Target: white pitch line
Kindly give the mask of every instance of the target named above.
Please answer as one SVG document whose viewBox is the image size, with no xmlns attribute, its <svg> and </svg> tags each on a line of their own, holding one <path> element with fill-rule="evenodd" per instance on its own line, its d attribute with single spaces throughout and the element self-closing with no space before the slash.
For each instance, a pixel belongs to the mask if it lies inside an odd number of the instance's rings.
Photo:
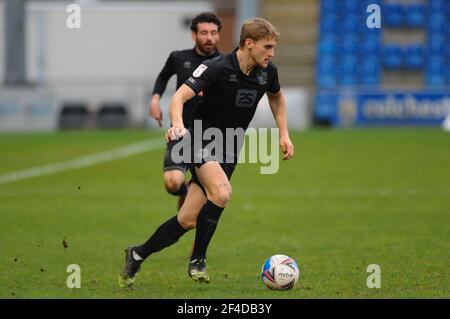
<svg viewBox="0 0 450 319">
<path fill-rule="evenodd" d="M 164 140 L 160 138 L 132 144 L 108 151 L 98 153 L 81 157 L 76 159 L 52 164 L 32 168 L 19 171 L 13 172 L 0 176 L 0 184 L 4 184 L 12 182 L 61 172 L 69 170 L 78 169 L 114 160 L 120 159 L 156 149 L 162 147 L 164 144 Z"/>
</svg>

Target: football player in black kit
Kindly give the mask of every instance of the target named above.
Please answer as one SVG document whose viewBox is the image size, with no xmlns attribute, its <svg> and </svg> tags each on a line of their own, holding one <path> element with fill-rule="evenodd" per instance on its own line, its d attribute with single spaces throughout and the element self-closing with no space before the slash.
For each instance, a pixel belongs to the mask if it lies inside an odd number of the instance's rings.
<svg viewBox="0 0 450 319">
<path fill-rule="evenodd" d="M 237 149 L 230 160 L 229 154 L 201 155 L 201 160 L 197 161 L 198 154 L 203 154 L 204 148 L 203 132 L 209 128 L 215 128 L 226 134 L 226 128 L 246 129 L 252 119 L 259 101 L 263 95 L 267 94 L 272 112 L 280 133 L 280 144 L 284 160 L 290 159 L 294 154 L 294 147 L 290 139 L 288 131 L 285 99 L 279 85 L 277 69 L 270 60 L 274 57 L 279 34 L 274 26 L 262 18 L 252 18 L 244 23 L 241 30 L 239 48 L 230 54 L 212 59 L 199 66 L 193 74 L 176 92 L 172 98 L 169 109 L 172 127 L 166 133 L 166 140 L 186 139 L 190 135 L 192 140 L 201 139 L 200 148 L 193 147 L 191 170 L 193 176 L 186 200 L 178 214 L 162 224 L 144 244 L 127 248 L 125 267 L 119 278 L 120 286 L 131 286 L 142 263 L 148 256 L 173 244 L 190 229 L 196 229 L 194 250 L 188 268 L 188 275 L 197 282 L 209 282 L 210 278 L 206 270 L 206 250 L 215 231 L 220 217 L 231 195 L 231 185 L 229 181 L 237 162 Z M 203 99 L 194 109 L 193 120 L 201 120 L 202 126 L 200 130 L 190 128 L 189 133 L 184 125 L 182 116 L 183 104 L 203 90 Z M 228 159 L 220 162 L 219 157 Z"/>
<path fill-rule="evenodd" d="M 169 56 L 163 68 L 157 78 L 153 90 L 149 113 L 158 123 L 160 127 L 163 119 L 163 115 L 160 104 L 160 99 L 164 92 L 168 82 L 175 73 L 177 77 L 177 88 L 179 88 L 191 75 L 194 70 L 204 61 L 220 55 L 217 46 L 219 39 L 219 35 L 222 25 L 220 18 L 213 13 L 207 12 L 203 12 L 196 16 L 191 23 L 192 38 L 195 43 L 195 48 L 179 51 L 173 51 Z M 165 188 L 167 192 L 175 196 L 179 196 L 178 204 L 178 208 L 182 207 L 187 191 L 187 185 L 185 182 L 185 174 L 189 167 L 183 163 L 174 163 L 171 158 L 170 154 L 173 147 L 178 141 L 170 141 L 167 145 L 163 166 L 164 171 L 163 175 Z M 183 124 L 188 129 L 191 119 L 192 110 L 201 97 L 196 97 L 186 102 L 183 108 Z"/>
</svg>

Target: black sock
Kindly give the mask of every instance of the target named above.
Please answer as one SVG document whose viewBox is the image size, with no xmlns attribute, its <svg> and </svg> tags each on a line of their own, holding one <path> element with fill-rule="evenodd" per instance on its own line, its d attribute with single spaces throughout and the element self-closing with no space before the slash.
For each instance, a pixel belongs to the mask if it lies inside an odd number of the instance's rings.
<svg viewBox="0 0 450 319">
<path fill-rule="evenodd" d="M 168 191 L 170 192 L 169 193 L 175 196 L 186 196 L 187 194 L 188 189 L 187 184 L 186 182 L 183 182 L 179 189 L 173 192 Z"/>
<path fill-rule="evenodd" d="M 224 208 L 218 206 L 208 200 L 206 204 L 202 207 L 197 218 L 196 227 L 196 231 L 195 244 L 191 260 L 203 258 L 206 258 L 206 251 L 210 241 L 216 229 L 219 219 Z"/>
<path fill-rule="evenodd" d="M 151 254 L 159 251 L 177 242 L 179 238 L 187 232 L 179 223 L 176 215 L 161 225 L 149 239 L 141 246 L 137 246 L 134 250 L 138 255 L 144 259 L 148 257 Z"/>
</svg>

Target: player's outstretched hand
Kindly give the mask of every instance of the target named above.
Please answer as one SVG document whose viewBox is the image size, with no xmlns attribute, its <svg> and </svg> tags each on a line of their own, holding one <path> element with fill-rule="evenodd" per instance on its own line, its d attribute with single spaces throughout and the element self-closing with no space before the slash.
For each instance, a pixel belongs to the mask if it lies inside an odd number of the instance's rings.
<svg viewBox="0 0 450 319">
<path fill-rule="evenodd" d="M 294 146 L 291 141 L 289 137 L 281 137 L 280 140 L 280 146 L 283 153 L 283 160 L 288 160 L 294 156 Z"/>
<path fill-rule="evenodd" d="M 168 142 L 173 140 L 177 140 L 183 137 L 187 132 L 187 130 L 183 127 L 170 127 L 166 133 L 165 136 L 166 141 Z"/>
</svg>

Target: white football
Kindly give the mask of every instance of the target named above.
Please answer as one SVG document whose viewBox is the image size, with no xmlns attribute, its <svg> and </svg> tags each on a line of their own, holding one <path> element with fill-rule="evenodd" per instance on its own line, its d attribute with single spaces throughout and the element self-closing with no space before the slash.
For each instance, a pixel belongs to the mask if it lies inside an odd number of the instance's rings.
<svg viewBox="0 0 450 319">
<path fill-rule="evenodd" d="M 279 254 L 271 257 L 266 260 L 262 267 L 261 276 L 264 285 L 270 289 L 275 290 L 290 290 L 295 286 L 299 279 L 300 272 L 297 263 L 291 258 L 288 256 Z"/>
</svg>

